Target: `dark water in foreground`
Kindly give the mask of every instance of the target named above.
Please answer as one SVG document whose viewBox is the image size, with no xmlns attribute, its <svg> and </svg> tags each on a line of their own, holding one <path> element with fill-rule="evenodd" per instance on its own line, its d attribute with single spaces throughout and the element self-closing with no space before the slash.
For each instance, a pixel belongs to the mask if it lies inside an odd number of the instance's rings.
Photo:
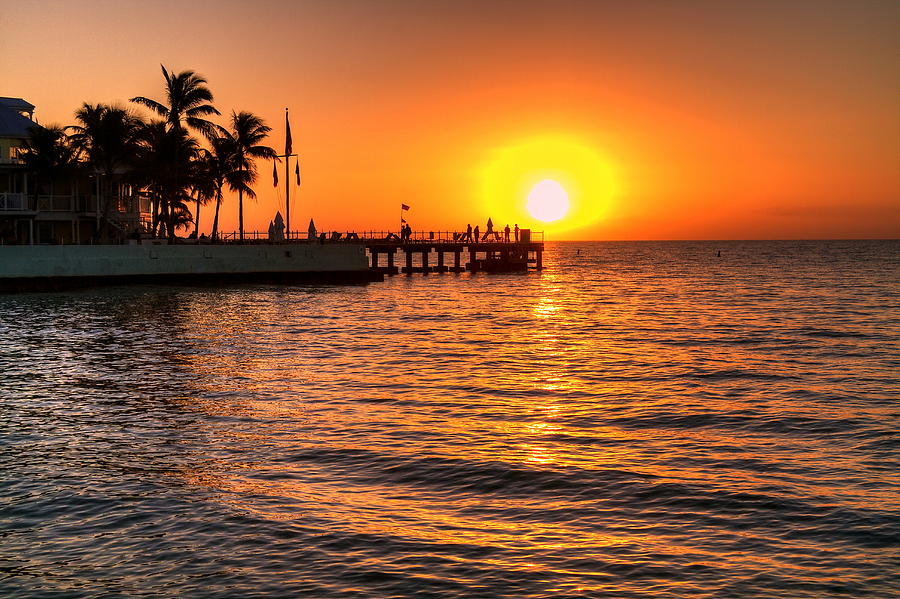
<svg viewBox="0 0 900 599">
<path fill-rule="evenodd" d="M 856 597 L 900 596 L 900 242 L 719 242 L 713 243 L 550 244 L 543 274 L 399 277 L 364 287 L 113 288 L 72 293 L 0 296 L 0 596 L 13 597 Z"/>
</svg>

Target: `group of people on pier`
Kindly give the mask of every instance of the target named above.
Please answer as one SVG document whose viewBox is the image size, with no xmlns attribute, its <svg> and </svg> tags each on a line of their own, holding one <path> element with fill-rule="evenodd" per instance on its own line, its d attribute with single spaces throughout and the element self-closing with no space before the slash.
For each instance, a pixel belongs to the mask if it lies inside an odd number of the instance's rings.
<svg viewBox="0 0 900 599">
<path fill-rule="evenodd" d="M 453 233 L 453 241 L 465 243 L 473 243 L 495 241 L 511 242 L 511 233 L 516 243 L 520 241 L 520 229 L 517 222 L 512 230 L 508 224 L 500 231 L 494 231 L 492 219 L 488 218 L 486 230 L 482 233 L 478 224 L 473 228 L 471 224 L 467 224 L 465 232 L 461 232 Z M 386 239 L 407 243 L 412 241 L 413 232 L 411 226 L 405 222 L 401 226 L 399 234 L 391 232 L 387 234 Z M 434 239 L 434 233 L 431 233 L 431 239 Z"/>
<path fill-rule="evenodd" d="M 466 232 L 461 240 L 470 243 L 482 241 L 483 242 L 493 240 L 500 241 L 500 232 L 493 231 L 493 221 L 489 218 L 487 222 L 486 229 L 482 236 L 478 224 L 473 228 L 471 224 L 467 224 Z M 502 229 L 503 235 L 503 241 L 509 243 L 511 230 L 508 224 Z M 520 230 L 516 222 L 514 229 L 514 234 L 515 242 L 519 243 Z"/>
<path fill-rule="evenodd" d="M 503 242 L 510 243 L 512 236 L 516 244 L 520 242 L 521 231 L 528 231 L 520 229 L 517 222 L 512 230 L 508 224 L 501 230 L 495 232 L 492 221 L 489 217 L 483 234 L 478 225 L 467 224 L 465 232 L 452 232 L 452 241 L 459 243 Z M 322 244 L 326 241 L 359 240 L 360 236 L 356 232 L 343 234 L 332 231 L 330 235 L 324 232 L 318 232 L 311 218 L 306 238 L 311 241 L 318 241 Z M 286 242 L 285 222 L 279 211 L 269 225 L 267 238 L 268 242 Z M 399 234 L 390 231 L 384 239 L 390 241 L 397 241 L 404 244 L 412 242 L 413 232 L 409 223 L 404 222 L 401 226 Z M 430 235 L 431 240 L 436 239 L 433 231 Z"/>
</svg>

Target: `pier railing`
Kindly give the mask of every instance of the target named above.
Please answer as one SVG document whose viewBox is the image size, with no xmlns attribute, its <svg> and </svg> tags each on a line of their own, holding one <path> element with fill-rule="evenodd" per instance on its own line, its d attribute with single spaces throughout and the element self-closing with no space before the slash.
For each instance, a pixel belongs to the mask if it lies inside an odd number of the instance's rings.
<svg viewBox="0 0 900 599">
<path fill-rule="evenodd" d="M 522 229 L 518 240 L 512 231 L 507 239 L 503 231 L 494 231 L 489 235 L 480 231 L 478 240 L 468 238 L 465 231 L 413 231 L 406 243 L 413 244 L 460 243 L 476 242 L 481 243 L 509 243 L 519 241 L 526 243 L 543 243 L 545 232 Z M 312 241 L 322 241 L 322 233 L 326 242 L 355 242 L 366 243 L 380 241 L 402 241 L 397 231 L 320 231 Z M 243 243 L 259 243 L 277 241 L 310 241 L 310 234 L 305 231 L 293 231 L 284 239 L 272 239 L 267 231 L 244 231 Z M 241 243 L 239 231 L 218 234 L 218 241 L 228 243 Z"/>
</svg>

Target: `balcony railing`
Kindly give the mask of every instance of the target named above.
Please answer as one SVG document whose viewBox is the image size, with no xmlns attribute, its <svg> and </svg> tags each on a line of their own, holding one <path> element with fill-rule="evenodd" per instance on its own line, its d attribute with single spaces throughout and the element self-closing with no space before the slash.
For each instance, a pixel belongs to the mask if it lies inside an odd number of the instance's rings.
<svg viewBox="0 0 900 599">
<path fill-rule="evenodd" d="M 23 211 L 28 210 L 28 204 L 26 195 L 23 193 L 0 193 L 0 211 Z"/>
<path fill-rule="evenodd" d="M 36 197 L 30 194 L 20 193 L 0 193 L 0 211 L 33 211 L 55 213 L 63 213 L 67 212 L 85 214 L 92 214 L 98 211 L 97 196 L 81 196 L 73 194 L 41 194 Z M 111 199 L 110 209 L 112 214 L 129 215 L 134 217 L 150 213 L 151 207 L 148 199 L 141 197 L 120 197 Z"/>
<path fill-rule="evenodd" d="M 42 212 L 72 212 L 75 208 L 75 197 L 68 194 L 64 195 L 58 194 L 52 195 L 37 195 L 37 202 L 38 210 Z"/>
</svg>

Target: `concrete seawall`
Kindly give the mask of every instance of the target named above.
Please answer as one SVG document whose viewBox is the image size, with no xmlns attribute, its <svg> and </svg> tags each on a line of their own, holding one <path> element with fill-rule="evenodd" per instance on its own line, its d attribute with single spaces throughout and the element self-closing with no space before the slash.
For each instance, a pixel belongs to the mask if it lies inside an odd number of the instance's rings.
<svg viewBox="0 0 900 599">
<path fill-rule="evenodd" d="M 0 291 L 10 291 L 124 282 L 180 283 L 230 281 L 277 281 L 365 282 L 380 278 L 369 269 L 364 247 L 360 244 L 317 244 L 313 243 L 249 245 L 153 245 L 145 243 L 129 245 L 4 246 L 0 246 Z"/>
</svg>

